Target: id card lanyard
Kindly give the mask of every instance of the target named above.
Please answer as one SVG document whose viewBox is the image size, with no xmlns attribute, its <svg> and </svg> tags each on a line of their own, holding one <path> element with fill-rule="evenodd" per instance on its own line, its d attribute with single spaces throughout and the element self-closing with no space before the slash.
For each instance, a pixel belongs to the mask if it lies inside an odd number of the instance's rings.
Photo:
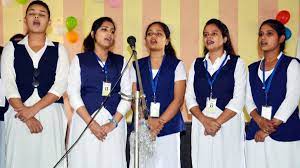
<svg viewBox="0 0 300 168">
<path fill-rule="evenodd" d="M 265 76 L 265 60 L 262 61 L 263 65 L 262 69 L 263 73 L 263 87 L 265 95 L 265 106 L 268 106 L 268 95 L 270 88 L 272 80 L 279 65 L 281 61 L 283 56 L 281 56 L 279 60 L 277 62 L 272 73 L 271 74 L 268 82 L 266 81 Z"/>
<path fill-rule="evenodd" d="M 210 87 L 210 97 L 208 98 L 212 99 L 213 97 L 213 84 L 218 76 L 227 59 L 228 57 L 228 55 L 226 55 L 226 56 L 222 63 L 218 69 L 215 75 L 214 74 L 211 80 L 208 70 L 208 65 L 207 60 L 205 61 L 206 75 L 208 82 L 208 83 Z"/>
<path fill-rule="evenodd" d="M 103 65 L 102 71 L 104 72 L 105 76 L 105 81 L 103 81 L 102 88 L 102 96 L 109 96 L 109 94 L 111 90 L 111 84 L 112 83 L 108 82 L 108 65 L 107 61 L 106 64 L 103 63 L 99 57 L 97 57 L 97 59 L 101 65 Z"/>
<path fill-rule="evenodd" d="M 151 63 L 151 60 L 149 56 L 149 59 L 148 64 L 150 76 L 151 78 L 151 84 L 153 95 L 153 100 L 155 104 L 156 102 L 156 93 L 158 82 L 159 77 L 161 69 L 162 66 L 165 58 L 165 57 L 164 55 L 163 60 L 159 69 L 154 79 L 153 76 Z"/>
<path fill-rule="evenodd" d="M 97 59 L 100 63 L 102 66 L 103 64 L 102 71 L 104 71 L 105 77 L 105 82 L 108 82 L 107 78 L 108 72 L 108 67 L 107 63 L 103 63 L 99 57 L 97 57 Z"/>
</svg>

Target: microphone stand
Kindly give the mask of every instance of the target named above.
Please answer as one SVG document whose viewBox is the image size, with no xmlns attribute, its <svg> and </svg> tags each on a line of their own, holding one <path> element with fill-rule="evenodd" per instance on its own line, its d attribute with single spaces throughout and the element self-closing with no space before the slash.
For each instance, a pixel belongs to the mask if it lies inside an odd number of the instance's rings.
<svg viewBox="0 0 300 168">
<path fill-rule="evenodd" d="M 139 91 L 136 91 L 135 94 L 135 109 L 134 118 L 135 124 L 134 128 L 135 132 L 135 140 L 134 157 L 134 168 L 138 168 L 139 166 L 139 140 L 138 142 L 139 136 L 138 128 L 139 126 L 139 100 L 140 98 Z"/>
<path fill-rule="evenodd" d="M 139 96 L 141 104 L 140 108 L 141 116 L 142 114 L 141 118 L 143 118 L 147 119 L 148 117 L 147 107 L 146 103 L 145 96 L 142 83 L 140 71 L 139 65 L 137 59 L 137 55 L 135 50 L 133 50 L 133 53 L 135 57 L 134 57 L 136 61 L 135 60 L 136 70 L 138 81 L 137 80 L 139 88 L 140 95 L 139 93 L 140 97 Z"/>
<path fill-rule="evenodd" d="M 134 130 L 135 134 L 134 139 L 135 144 L 134 153 L 134 168 L 139 168 L 140 163 L 139 150 L 139 145 L 140 147 L 139 140 L 139 124 L 143 124 L 139 122 L 142 119 L 147 119 L 149 114 L 148 113 L 145 97 L 146 97 L 144 93 L 141 76 L 140 70 L 137 57 L 137 51 L 136 53 L 134 46 L 132 49 L 132 54 L 133 54 L 135 59 L 136 73 L 138 81 L 137 81 L 139 88 L 139 92 L 137 89 L 135 92 L 135 108 L 134 119 L 135 125 Z"/>
<path fill-rule="evenodd" d="M 136 73 L 138 81 L 137 81 L 139 88 L 139 92 L 137 88 L 134 95 L 135 99 L 135 104 L 134 123 L 135 121 L 134 130 L 135 134 L 134 139 L 135 144 L 134 145 L 134 168 L 139 168 L 139 126 L 140 122 L 139 121 L 144 118 L 146 119 L 148 118 L 147 109 L 145 98 L 145 96 L 142 84 L 141 75 L 139 66 L 138 62 L 137 53 L 135 49 L 135 44 L 136 40 L 135 37 L 131 36 L 129 36 L 127 40 L 128 44 L 129 43 L 132 50 L 132 55 L 133 55 L 135 59 Z M 141 102 L 141 106 L 140 104 Z"/>
<path fill-rule="evenodd" d="M 135 60 L 136 75 L 138 80 L 136 82 L 139 87 L 139 90 L 136 86 L 136 90 L 133 97 L 135 98 L 134 118 L 133 122 L 135 123 L 134 126 L 134 133 L 131 134 L 129 139 L 130 143 L 130 146 L 134 146 L 134 149 L 131 148 L 131 151 L 134 151 L 133 156 L 134 154 L 134 162 L 133 164 L 134 168 L 139 168 L 142 161 L 140 159 L 145 159 L 144 155 L 142 154 L 140 158 L 140 148 L 141 150 L 145 149 L 145 147 L 144 142 L 148 143 L 147 139 L 148 140 L 152 138 L 146 139 L 142 139 L 148 137 L 147 131 L 145 131 L 145 126 L 148 128 L 144 120 L 148 118 L 147 108 L 144 91 L 143 89 L 140 70 L 138 62 L 137 53 L 135 49 L 135 45 L 136 39 L 134 36 L 129 36 L 127 39 L 128 44 L 129 44 L 132 51 L 132 55 L 130 56 L 134 56 Z M 134 143 L 130 142 L 134 141 Z M 146 133 L 147 135 L 144 134 Z"/>
</svg>

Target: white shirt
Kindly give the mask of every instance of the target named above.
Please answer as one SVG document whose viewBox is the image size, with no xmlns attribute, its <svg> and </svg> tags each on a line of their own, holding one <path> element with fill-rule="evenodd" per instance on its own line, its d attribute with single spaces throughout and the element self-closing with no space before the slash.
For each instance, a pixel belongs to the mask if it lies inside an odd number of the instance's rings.
<svg viewBox="0 0 300 168">
<path fill-rule="evenodd" d="M 0 107 L 5 107 L 5 91 L 2 81 L 1 77 L 0 79 Z"/>
<path fill-rule="evenodd" d="M 69 76 L 68 81 L 68 87 L 67 91 L 69 96 L 71 106 L 76 110 L 80 107 L 84 106 L 83 99 L 82 101 L 80 89 L 81 91 L 81 83 L 80 66 L 78 56 L 77 56 L 75 57 L 74 57 L 71 63 Z M 121 88 L 120 92 L 126 95 L 131 95 L 132 93 L 132 84 L 130 80 L 129 68 L 127 68 L 124 73 L 124 74 L 121 79 L 120 84 Z M 130 110 L 131 106 L 131 102 L 122 99 L 119 103 L 117 108 L 117 112 L 121 113 L 124 116 Z M 122 72 L 123 71 L 125 67 L 127 62 L 124 57 Z M 106 62 L 99 62 L 100 66 L 104 67 L 105 63 Z M 112 85 L 111 88 L 113 87 Z M 100 92 L 99 95 L 100 97 Z"/>
<path fill-rule="evenodd" d="M 12 42 L 9 42 L 3 50 L 1 64 L 1 74 L 3 81 L 7 99 L 14 98 L 21 98 L 20 94 L 19 94 L 16 82 L 16 76 L 14 66 L 14 51 L 15 49 Z M 65 91 L 67 87 L 67 78 L 69 67 L 69 62 L 68 55 L 66 50 L 63 46 L 59 44 L 58 51 L 58 58 L 56 72 L 55 79 L 54 83 L 48 92 L 53 94 L 59 97 L 61 97 Z M 33 65 L 36 69 L 38 66 L 38 64 L 48 45 L 49 46 L 54 46 L 53 42 L 47 38 L 46 38 L 44 46 L 37 52 L 34 52 L 30 47 L 28 43 L 28 36 L 27 36 L 17 44 L 24 45 L 31 59 L 32 59 Z"/>
<path fill-rule="evenodd" d="M 292 60 L 289 65 L 287 71 L 287 85 L 282 87 L 286 87 L 286 96 L 275 114 L 274 118 L 278 119 L 284 122 L 288 121 L 287 120 L 292 114 L 298 105 L 300 98 L 300 64 L 296 61 L 298 60 Z M 249 78 L 249 74 L 248 76 L 247 82 L 246 103 L 246 108 L 249 114 L 255 109 L 257 108 L 254 102 L 252 95 L 250 83 Z M 261 81 L 263 80 L 263 71 L 259 68 L 260 66 L 258 68 L 258 75 Z M 266 77 L 266 81 L 268 78 L 272 73 L 274 69 L 270 70 L 265 73 Z M 278 55 L 277 59 L 278 59 L 282 56 L 282 52 Z"/>
<path fill-rule="evenodd" d="M 5 107 L 5 90 L 2 82 L 1 75 L 0 76 L 0 107 Z M 1 59 L 0 61 L 0 69 L 1 67 Z"/>
<path fill-rule="evenodd" d="M 244 104 L 245 99 L 246 79 L 246 69 L 244 61 L 238 58 L 234 74 L 235 83 L 234 88 L 233 97 L 226 106 L 225 108 L 229 109 L 239 114 L 242 112 Z M 190 112 L 190 109 L 196 106 L 199 106 L 196 100 L 196 98 L 194 90 L 194 77 L 195 73 L 194 69 L 195 61 L 197 60 L 194 60 L 191 66 L 188 79 L 186 92 L 185 97 L 187 107 Z M 226 57 L 226 52 L 224 52 L 224 54 L 220 57 L 215 60 L 214 64 L 212 64 L 209 58 L 209 53 L 206 55 L 204 60 L 202 61 L 207 61 L 207 65 L 208 67 L 207 69 L 211 76 L 212 75 L 216 72 Z M 229 55 L 226 60 L 224 66 L 230 58 Z"/>
<path fill-rule="evenodd" d="M 182 61 L 180 61 L 177 66 L 175 70 L 175 75 L 174 82 L 182 80 L 186 80 L 187 76 L 186 77 L 186 72 L 185 67 Z M 134 83 L 136 83 L 136 72 L 134 68 L 131 68 L 131 81 Z M 158 69 L 152 69 L 153 79 L 154 79 L 158 72 Z"/>
</svg>

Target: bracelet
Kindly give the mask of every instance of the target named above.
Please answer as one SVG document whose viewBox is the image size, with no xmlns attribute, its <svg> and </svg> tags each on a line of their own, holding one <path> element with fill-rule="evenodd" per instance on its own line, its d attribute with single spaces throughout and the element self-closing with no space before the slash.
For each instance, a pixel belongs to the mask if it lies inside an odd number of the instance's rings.
<svg viewBox="0 0 300 168">
<path fill-rule="evenodd" d="M 115 129 L 118 125 L 118 122 L 113 118 L 108 120 L 115 126 Z"/>
</svg>

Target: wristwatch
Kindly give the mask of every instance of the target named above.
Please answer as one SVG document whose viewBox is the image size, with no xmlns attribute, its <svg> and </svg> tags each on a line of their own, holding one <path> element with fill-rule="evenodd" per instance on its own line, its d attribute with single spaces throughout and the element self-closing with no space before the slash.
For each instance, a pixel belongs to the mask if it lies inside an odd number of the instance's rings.
<svg viewBox="0 0 300 168">
<path fill-rule="evenodd" d="M 118 122 L 113 118 L 108 120 L 112 123 L 114 123 L 112 124 L 116 127 L 115 128 L 118 126 Z"/>
</svg>

